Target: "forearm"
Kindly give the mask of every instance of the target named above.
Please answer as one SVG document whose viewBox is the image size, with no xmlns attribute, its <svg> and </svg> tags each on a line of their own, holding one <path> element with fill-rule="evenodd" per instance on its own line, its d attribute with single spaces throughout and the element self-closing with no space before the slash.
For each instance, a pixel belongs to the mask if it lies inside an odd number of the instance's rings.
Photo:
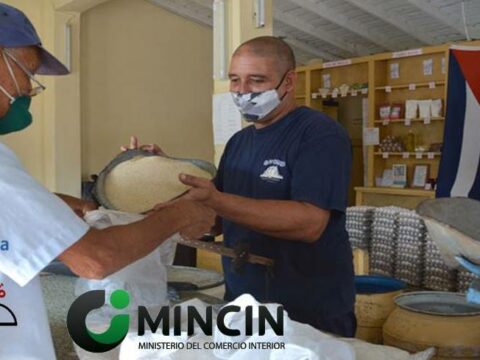
<svg viewBox="0 0 480 360">
<path fill-rule="evenodd" d="M 65 202 L 68 206 L 72 208 L 76 208 L 81 206 L 83 201 L 81 199 L 68 195 L 57 193 L 54 194 L 57 196 Z"/>
<path fill-rule="evenodd" d="M 218 192 L 208 205 L 216 211 L 218 215 L 233 222 L 270 236 L 283 239 L 304 241 L 308 242 L 318 240 L 325 228 L 329 219 L 329 211 L 323 210 L 313 206 L 313 205 L 291 200 L 259 200 Z"/>
<path fill-rule="evenodd" d="M 80 276 L 88 278 L 102 278 L 147 255 L 151 252 L 165 240 L 188 224 L 187 220 L 176 207 L 169 207 L 156 212 L 142 220 L 128 225 L 115 226 L 102 230 L 91 229 L 76 243 L 62 254 L 59 258 L 68 265 L 71 270 Z"/>
</svg>

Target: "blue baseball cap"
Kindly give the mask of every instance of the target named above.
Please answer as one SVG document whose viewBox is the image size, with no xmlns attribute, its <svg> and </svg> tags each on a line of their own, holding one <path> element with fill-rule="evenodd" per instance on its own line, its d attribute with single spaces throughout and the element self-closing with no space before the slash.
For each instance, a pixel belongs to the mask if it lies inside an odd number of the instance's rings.
<svg viewBox="0 0 480 360">
<path fill-rule="evenodd" d="M 11 48 L 35 46 L 40 50 L 40 58 L 41 64 L 35 73 L 43 75 L 64 75 L 69 73 L 68 69 L 57 59 L 51 54 L 43 48 L 39 37 L 33 25 L 22 11 L 0 2 L 0 47 Z"/>
</svg>

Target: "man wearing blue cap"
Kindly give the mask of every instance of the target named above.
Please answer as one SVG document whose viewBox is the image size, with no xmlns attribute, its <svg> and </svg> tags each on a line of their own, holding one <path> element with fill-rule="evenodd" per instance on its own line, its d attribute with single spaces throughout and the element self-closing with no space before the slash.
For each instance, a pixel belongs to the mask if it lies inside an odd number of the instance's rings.
<svg viewBox="0 0 480 360">
<path fill-rule="evenodd" d="M 143 220 L 126 226 L 117 226 L 102 230 L 91 229 L 78 215 L 92 208 L 92 204 L 72 197 L 59 197 L 49 192 L 29 175 L 9 148 L 0 142 L 0 359 L 55 359 L 40 287 L 37 274 L 56 257 L 63 261 L 78 275 L 88 278 L 101 278 L 148 254 L 169 237 L 178 231 L 188 237 L 200 237 L 213 226 L 214 213 L 196 202 L 185 200 L 155 211 Z M 54 57 L 42 47 L 41 42 L 32 24 L 22 12 L 0 2 L 0 135 L 21 131 L 31 124 L 32 118 L 29 109 L 31 98 L 46 89 L 33 74 L 52 75 L 68 75 L 68 70 Z"/>
</svg>

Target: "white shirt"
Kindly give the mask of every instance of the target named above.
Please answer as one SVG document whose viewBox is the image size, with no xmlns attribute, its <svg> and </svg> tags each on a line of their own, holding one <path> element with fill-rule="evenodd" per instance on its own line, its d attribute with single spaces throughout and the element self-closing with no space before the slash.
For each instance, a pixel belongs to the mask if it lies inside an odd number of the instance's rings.
<svg viewBox="0 0 480 360">
<path fill-rule="evenodd" d="M 0 295 L 6 295 L 0 298 L 0 323 L 12 321 L 12 316 L 7 308 L 13 313 L 18 322 L 18 326 L 0 326 L 0 359 L 33 359 L 50 360 L 55 358 L 47 317 L 38 277 L 39 272 L 54 259 L 83 236 L 89 228 L 64 202 L 41 185 L 28 174 L 12 151 L 0 142 Z"/>
</svg>

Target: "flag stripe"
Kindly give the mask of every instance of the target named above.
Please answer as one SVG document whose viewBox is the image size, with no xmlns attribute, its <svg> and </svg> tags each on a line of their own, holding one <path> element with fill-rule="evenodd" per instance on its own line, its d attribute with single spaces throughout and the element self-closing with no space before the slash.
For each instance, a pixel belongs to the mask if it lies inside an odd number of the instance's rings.
<svg viewBox="0 0 480 360">
<path fill-rule="evenodd" d="M 436 196 L 439 197 L 450 197 L 450 192 L 455 181 L 457 173 L 462 144 L 466 103 L 466 83 L 456 58 L 450 51 L 449 66 L 448 93 L 446 111 L 446 118 L 444 131 L 442 155 L 439 167 Z"/>
<path fill-rule="evenodd" d="M 466 83 L 466 107 L 463 131 L 463 139 L 461 148 L 460 159 L 456 178 L 450 194 L 452 196 L 459 196 L 468 197 L 477 177 L 480 154 L 480 105 L 477 101 L 475 95 L 470 87 L 468 83 Z"/>
</svg>

